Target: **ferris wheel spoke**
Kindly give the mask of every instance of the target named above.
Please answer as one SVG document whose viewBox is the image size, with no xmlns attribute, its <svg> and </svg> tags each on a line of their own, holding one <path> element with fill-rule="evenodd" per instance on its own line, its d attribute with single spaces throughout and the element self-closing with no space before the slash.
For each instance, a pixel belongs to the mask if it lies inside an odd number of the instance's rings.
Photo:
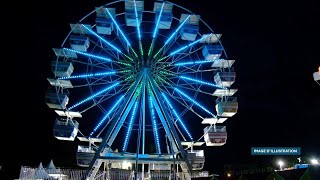
<svg viewBox="0 0 320 180">
<path fill-rule="evenodd" d="M 179 84 L 175 84 L 176 87 L 181 88 L 186 90 L 190 90 L 190 91 L 202 93 L 202 94 L 212 96 L 213 92 L 209 93 L 211 92 L 204 91 L 199 88 L 201 87 L 196 88 L 189 84 L 187 84 L 191 87 L 184 86 Z"/>
<path fill-rule="evenodd" d="M 108 113 L 105 109 L 105 107 L 102 103 L 119 94 L 119 93 L 123 93 L 128 89 L 123 86 L 118 90 L 113 93 L 109 93 L 104 96 L 105 97 L 100 98 L 100 100 L 95 101 L 95 103 L 86 109 L 80 112 L 81 113 L 82 113 L 90 109 L 95 107 L 96 106 L 100 109 L 103 114 L 107 114 Z M 109 124 L 111 122 L 109 121 L 113 119 L 117 116 L 114 115 L 118 112 L 117 111 L 116 109 L 115 111 L 111 117 L 109 115 L 109 120 L 100 131 L 97 135 L 96 137 L 99 137 L 100 135 L 105 129 Z"/>
<path fill-rule="evenodd" d="M 169 56 L 173 56 L 183 51 L 184 51 L 189 48 L 200 42 L 200 41 L 204 39 L 208 36 L 210 35 L 205 35 L 203 36 L 197 40 L 195 40 L 195 41 L 184 46 L 179 48 L 180 49 L 177 49 L 169 53 Z"/>
<path fill-rule="evenodd" d="M 177 62 L 182 60 L 186 58 L 187 57 L 189 57 L 194 54 L 196 56 L 198 56 L 194 58 L 199 59 L 200 59 L 200 58 L 197 52 L 200 51 L 202 51 L 200 50 L 204 47 L 203 46 L 197 47 L 197 48 L 193 46 L 186 52 L 188 53 L 185 53 L 185 52 L 178 55 L 177 56 L 176 58 L 174 55 L 174 57 L 169 65 L 171 65 L 177 63 Z"/>
<path fill-rule="evenodd" d="M 186 68 L 179 67 L 175 68 L 177 67 L 172 67 L 166 68 L 168 67 L 164 67 L 162 68 L 158 68 L 160 73 L 166 74 L 167 75 L 171 77 L 172 75 L 172 77 L 176 77 L 181 74 L 191 73 L 195 73 L 199 72 L 196 70 L 199 68 L 191 67 L 184 67 Z"/>
<path fill-rule="evenodd" d="M 169 115 L 173 121 L 176 128 L 184 141 L 188 141 L 187 140 L 179 127 L 177 123 L 178 119 L 175 118 L 172 111 L 170 111 L 169 107 L 166 107 L 166 109 Z M 184 116 L 182 115 L 180 114 L 180 116 Z"/>
<path fill-rule="evenodd" d="M 108 71 L 106 72 L 96 73 L 84 74 L 69 76 L 69 77 L 67 76 L 63 77 L 59 77 L 58 80 L 65 80 L 72 79 L 87 78 L 97 76 L 101 76 L 112 75 L 116 74 L 116 71 Z"/>
<path fill-rule="evenodd" d="M 178 77 L 180 76 L 175 76 L 171 78 L 169 78 L 166 76 L 160 76 L 162 80 L 163 79 L 164 81 L 169 81 L 168 85 L 170 83 L 177 86 L 177 85 L 182 86 L 189 86 L 193 88 L 196 88 L 193 86 L 199 87 L 199 84 L 198 83 L 194 83 L 183 81 Z M 177 81 L 172 81 L 172 79 L 177 79 Z M 165 78 L 166 80 L 164 80 Z"/>
<path fill-rule="evenodd" d="M 137 98 L 139 99 L 139 94 L 141 93 L 141 89 L 142 83 L 141 85 L 142 77 L 142 73 L 140 73 L 136 80 L 133 84 L 132 88 L 128 88 L 131 90 L 130 91 L 126 93 L 125 100 L 124 98 L 125 101 L 120 108 L 115 119 L 108 129 L 105 136 L 106 140 L 105 143 L 106 143 L 110 146 L 112 145 L 124 122 L 128 114 Z M 103 127 L 106 128 L 106 127 L 107 126 Z"/>
<path fill-rule="evenodd" d="M 141 57 L 145 56 L 144 55 L 142 44 L 141 39 L 141 34 L 140 27 L 141 21 L 139 19 L 137 9 L 136 0 L 133 0 L 134 6 L 135 15 L 136 23 L 137 33 L 139 44 L 139 48 Z"/>
<path fill-rule="evenodd" d="M 173 89 L 177 92 L 178 92 L 179 95 L 181 95 L 186 98 L 192 102 L 204 111 L 211 115 L 212 117 L 217 118 L 216 115 L 215 115 L 212 113 L 206 108 L 194 99 L 189 96 L 185 93 L 179 89 L 177 88 Z"/>
<path fill-rule="evenodd" d="M 108 55 L 112 57 L 114 58 L 112 59 L 117 59 L 119 63 L 120 62 L 127 63 L 132 63 L 133 59 L 124 53 L 120 53 L 112 51 L 112 48 L 109 47 L 107 48 L 104 46 L 101 40 L 98 42 L 92 41 L 91 39 L 90 43 L 95 45 L 95 49 L 97 47 L 99 47 L 100 52 L 103 52 Z M 124 59 L 126 58 L 130 60 L 128 60 Z"/>
<path fill-rule="evenodd" d="M 211 35 L 210 33 L 209 35 L 205 35 L 198 39 L 193 42 L 183 46 L 178 49 L 175 50 L 169 53 L 170 54 L 166 56 L 159 59 L 158 58 L 158 62 L 163 61 L 161 60 L 166 59 L 171 57 L 175 58 L 173 57 L 177 54 L 184 53 L 185 51 L 186 50 L 198 43 L 204 39 L 208 37 L 207 36 Z"/>
<path fill-rule="evenodd" d="M 122 150 L 124 153 L 127 149 L 129 140 L 131 135 L 133 123 L 134 123 L 134 120 L 137 113 L 138 102 L 136 100 L 134 106 L 132 113 L 131 111 L 130 121 L 127 129 L 127 130 L 124 141 L 122 148 Z"/>
<path fill-rule="evenodd" d="M 211 98 L 213 94 L 213 92 L 210 92 L 202 90 L 201 89 L 202 85 L 200 85 L 200 87 L 198 82 L 194 83 L 192 83 L 186 82 L 186 84 L 178 83 L 174 83 L 176 82 L 169 80 L 171 79 L 167 79 L 167 81 L 170 81 L 165 84 L 169 85 L 167 84 L 172 85 L 174 85 L 174 87 L 176 87 L 191 91 L 195 92 L 195 93 L 197 92 L 205 95 L 209 95 Z M 213 89 L 213 90 L 214 91 L 216 88 Z M 171 86 L 172 89 L 173 86 Z M 195 86 L 197 87 L 194 87 Z"/>
<path fill-rule="evenodd" d="M 83 66 L 88 66 L 88 65 L 93 68 L 100 69 L 102 70 L 100 71 L 111 71 L 115 70 L 111 67 L 110 68 L 110 64 L 109 62 L 107 63 L 104 61 L 95 61 L 97 60 L 92 61 L 93 58 L 88 57 L 87 62 L 84 61 L 79 59 L 75 59 L 67 60 L 70 62 L 74 64 L 75 65 L 81 66 L 85 67 Z"/>
<path fill-rule="evenodd" d="M 192 47 L 188 48 L 185 49 L 181 52 L 173 56 L 168 56 L 171 58 L 167 58 L 166 61 L 162 61 L 165 62 L 170 62 L 169 65 L 169 66 L 176 62 L 177 62 L 184 59 L 188 57 L 192 57 L 190 56 L 193 55 L 198 56 L 194 58 L 199 59 L 200 59 L 200 58 L 197 53 L 198 51 L 202 49 L 202 46 L 201 46 L 197 48 L 194 47 L 196 46 L 190 46 Z M 169 61 L 170 60 L 172 61 Z"/>
<path fill-rule="evenodd" d="M 97 78 L 92 78 L 94 77 L 88 78 L 80 78 L 83 79 L 86 81 L 80 81 L 82 82 L 76 81 L 75 83 L 75 79 L 71 79 L 73 84 L 73 88 L 79 88 L 90 87 L 99 86 L 103 86 L 107 85 L 111 83 L 119 82 L 123 81 L 123 80 L 125 76 L 124 75 L 122 76 L 115 76 L 115 78 L 111 78 L 111 76 L 110 75 L 108 80 L 106 77 L 108 77 L 108 76 L 104 76 Z"/>
<path fill-rule="evenodd" d="M 173 92 L 174 90 L 174 88 L 171 83 L 169 83 L 166 81 L 162 79 L 163 80 L 160 80 L 161 85 L 162 83 L 161 87 L 158 88 L 162 91 L 160 92 L 165 92 L 169 95 L 174 98 L 175 98 L 177 99 L 174 99 L 179 101 L 180 104 L 189 109 L 189 106 L 192 106 L 188 104 L 185 100 L 185 99 L 182 98 L 177 96 L 174 96 Z M 168 88 L 172 89 L 172 92 L 170 92 L 170 90 Z M 180 99 L 181 101 L 177 100 Z"/>
<path fill-rule="evenodd" d="M 198 64 L 201 65 L 207 63 L 212 63 L 216 61 L 217 60 L 219 59 L 214 59 L 212 60 L 200 60 L 190 61 L 178 62 L 169 64 L 168 66 L 185 66 L 183 67 L 196 65 Z"/>
<path fill-rule="evenodd" d="M 180 151 L 183 149 L 182 145 L 175 128 L 174 127 L 173 120 L 172 122 L 168 113 L 164 108 L 165 108 L 164 103 L 162 100 L 161 96 L 161 92 L 159 90 L 158 86 L 155 81 L 151 78 L 150 79 L 150 74 L 148 78 L 149 80 L 151 89 L 152 89 L 151 97 L 156 110 L 159 116 L 162 123 L 167 136 L 172 143 L 171 144 L 172 150 L 175 152 Z"/>
<path fill-rule="evenodd" d="M 151 93 L 150 95 L 149 102 L 150 113 L 152 124 L 155 144 L 156 144 L 156 152 L 159 154 L 161 154 L 161 150 L 160 145 L 158 129 L 156 119 L 154 106 L 153 102 L 154 103 L 151 97 Z M 148 87 L 149 91 L 151 91 L 150 86 L 149 84 Z"/>
<path fill-rule="evenodd" d="M 121 59 L 118 57 L 120 57 L 118 52 L 114 52 L 112 48 L 105 45 L 105 43 L 103 43 L 103 41 L 99 39 L 98 41 L 93 41 L 95 40 L 90 39 L 90 44 L 95 45 L 95 49 L 94 49 L 97 53 L 97 50 L 98 52 L 97 47 L 101 48 L 99 50 L 104 52 L 106 54 L 114 59 Z"/>
<path fill-rule="evenodd" d="M 156 147 L 156 152 L 159 154 L 161 154 L 161 149 L 160 145 L 159 136 L 158 130 L 160 125 L 165 126 L 161 124 L 161 122 L 158 124 L 157 125 L 156 114 L 158 115 L 157 117 L 161 118 L 161 117 L 155 109 L 155 105 L 153 99 L 154 94 L 153 93 L 151 89 L 151 86 L 149 81 L 147 84 L 147 90 L 149 98 L 149 105 L 151 120 L 152 124 L 152 128 L 154 139 L 154 140 Z"/>
<path fill-rule="evenodd" d="M 214 114 L 209 111 L 202 105 L 200 103 L 193 99 L 189 96 L 183 92 L 179 89 L 177 87 L 180 87 L 176 85 L 175 84 L 176 87 L 172 86 L 172 83 L 168 83 L 168 81 L 165 86 L 163 83 L 163 86 L 171 88 L 174 91 L 178 91 L 180 96 L 181 97 L 175 96 L 174 97 L 174 93 L 171 93 L 166 87 L 165 90 L 167 93 L 169 95 L 175 100 L 179 102 L 181 104 L 187 108 L 191 111 L 194 111 L 195 114 L 201 118 L 204 119 L 202 116 L 197 113 L 191 108 L 188 107 L 192 106 L 188 104 L 185 100 L 185 99 L 186 97 L 188 101 L 191 102 L 199 107 L 206 112 L 214 117 L 217 117 Z M 202 91 L 194 89 L 182 87 L 182 88 L 186 89 L 191 90 L 197 93 L 199 92 L 201 93 Z M 183 103 L 179 101 L 179 99 L 183 101 Z M 210 94 L 204 93 L 208 95 Z M 183 96 L 183 97 L 181 96 L 182 94 Z M 183 98 L 184 96 L 185 98 Z"/>
<path fill-rule="evenodd" d="M 177 55 L 173 56 L 167 55 L 160 58 L 158 60 L 156 63 L 162 65 L 167 66 L 171 66 L 173 62 L 175 62 L 185 58 L 188 57 L 196 52 L 201 49 L 201 47 L 195 50 L 194 49 L 193 51 L 194 47 L 192 47 L 187 51 L 185 50 Z M 181 45 L 177 42 L 175 43 L 181 47 Z M 170 49 L 170 47 L 174 44 L 170 45 L 168 49 Z"/>
<path fill-rule="evenodd" d="M 107 113 L 105 111 L 105 107 L 101 107 L 103 106 L 101 104 L 106 101 L 118 94 L 126 91 L 127 90 L 124 86 L 122 87 L 118 90 L 113 93 L 110 93 L 106 94 L 99 99 L 96 98 L 92 100 L 95 102 L 90 106 L 85 109 L 84 109 L 78 112 L 82 113 L 81 114 L 97 106 L 103 113 Z"/>
<path fill-rule="evenodd" d="M 89 96 L 86 98 L 80 101 L 68 108 L 68 110 L 71 110 L 76 107 L 90 100 L 91 100 L 97 96 L 102 95 L 100 94 L 104 93 L 109 90 L 120 84 L 120 82 L 117 82 L 113 84 L 107 87 L 106 87 L 103 89 L 90 96 Z"/>
<path fill-rule="evenodd" d="M 212 96 L 212 93 L 206 92 L 207 91 L 203 91 L 199 88 L 202 86 L 200 86 L 196 83 L 192 84 L 192 83 L 181 84 L 177 83 L 174 82 L 169 79 L 165 80 L 162 77 L 161 81 L 165 83 L 162 83 L 163 87 L 167 88 L 166 87 L 168 86 L 173 89 L 174 89 L 174 87 L 182 88 L 186 90 L 190 90 L 196 93 L 196 92 L 199 93 L 203 93 L 203 94 Z M 193 87 L 196 86 L 198 87 Z"/>
<path fill-rule="evenodd" d="M 184 130 L 187 134 L 191 141 L 193 141 L 193 137 L 191 135 L 189 131 L 182 120 L 179 116 L 175 109 L 174 108 L 169 100 L 165 94 L 166 93 L 162 93 L 162 97 L 163 97 L 166 103 L 170 109 L 173 113 L 176 118 L 181 126 L 182 126 Z"/>
<path fill-rule="evenodd" d="M 163 74 L 167 74 L 169 78 L 179 77 L 177 76 L 182 75 L 188 74 L 203 73 L 208 73 L 218 70 L 215 68 L 208 68 L 202 69 L 204 68 L 200 66 L 202 65 L 195 65 L 191 66 L 184 66 L 172 67 L 168 68 L 166 67 L 162 68 L 158 68 L 160 73 L 161 71 Z M 212 74 L 208 74 L 209 76 Z"/>
<path fill-rule="evenodd" d="M 179 31 L 184 24 L 185 24 L 188 19 L 189 19 L 190 15 L 178 26 L 178 28 L 174 30 L 167 40 L 166 40 L 164 44 L 157 52 L 157 54 L 156 52 L 154 56 L 153 54 L 153 58 L 156 58 L 159 54 L 164 48 L 165 46 L 169 44 L 169 43 L 173 38 Z"/>
<path fill-rule="evenodd" d="M 115 17 L 113 17 L 107 7 L 106 10 L 106 11 L 112 20 L 118 31 L 126 43 L 126 44 L 128 48 L 126 48 L 128 53 L 130 53 L 129 49 L 133 52 L 136 58 L 139 56 L 137 54 L 132 47 L 130 42 L 129 42 L 127 38 L 124 34 L 119 25 L 115 19 Z"/>
<path fill-rule="evenodd" d="M 125 54 L 118 48 L 112 44 L 104 38 L 99 35 L 90 29 L 83 25 L 84 29 L 85 28 L 92 34 L 105 44 L 110 47 L 114 50 L 121 54 L 122 55 L 123 55 L 129 59 L 129 60 L 133 61 L 134 60 Z M 117 58 L 117 56 L 114 57 Z"/>
<path fill-rule="evenodd" d="M 150 58 L 151 55 L 152 57 L 152 53 L 155 41 L 156 41 L 156 37 L 158 30 L 158 28 L 162 14 L 165 3 L 163 2 L 161 6 L 160 12 L 158 16 L 157 22 L 156 23 L 155 28 L 153 32 L 152 41 L 148 51 L 148 62 Z"/>
<path fill-rule="evenodd" d="M 184 76 L 179 76 L 180 79 L 181 77 L 181 79 L 197 83 L 204 85 L 205 85 L 221 89 L 226 89 L 223 87 L 210 82 L 202 81 L 204 80 L 195 79 L 190 77 Z"/>
<path fill-rule="evenodd" d="M 65 50 L 77 53 L 77 54 L 81 54 L 81 55 L 95 59 L 103 60 L 103 61 L 116 63 L 127 66 L 131 67 L 132 66 L 131 64 L 120 61 L 110 60 L 112 59 L 102 56 L 100 56 L 89 53 L 87 53 L 75 50 L 67 48 L 62 48 Z"/>
<path fill-rule="evenodd" d="M 173 92 L 171 92 L 167 89 L 164 89 L 160 88 L 161 91 L 164 92 L 173 99 L 179 104 L 184 107 L 191 112 L 197 116 L 202 119 L 204 119 L 201 115 L 194 110 L 193 111 L 192 106 L 191 102 L 189 105 L 185 100 L 185 99 L 182 98 L 177 96 L 174 96 Z M 174 87 L 173 87 L 169 87 L 172 88 L 173 91 Z"/>
<path fill-rule="evenodd" d="M 99 128 L 107 119 L 113 111 L 117 108 L 120 103 L 124 98 L 126 96 L 122 95 L 111 108 L 104 116 L 95 127 L 93 130 L 92 132 L 91 130 L 90 137 L 99 129 Z"/>
</svg>

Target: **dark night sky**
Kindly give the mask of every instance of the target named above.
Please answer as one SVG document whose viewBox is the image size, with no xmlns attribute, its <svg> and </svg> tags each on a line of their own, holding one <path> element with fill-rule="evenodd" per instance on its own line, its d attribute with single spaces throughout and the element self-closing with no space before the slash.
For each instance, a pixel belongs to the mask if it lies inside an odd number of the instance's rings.
<svg viewBox="0 0 320 180">
<path fill-rule="evenodd" d="M 174 0 L 173 2 L 183 6 L 197 14 L 217 32 L 223 34 L 221 39 L 230 59 L 237 60 L 234 66 L 237 73 L 236 86 L 239 90 L 236 95 L 239 103 L 239 109 L 237 114 L 226 122 L 228 129 L 228 141 L 225 146 L 217 148 L 205 148 L 206 162 L 212 164 L 207 170 L 213 171 L 223 168 L 223 164 L 234 163 L 261 162 L 273 162 L 275 157 L 256 157 L 250 155 L 250 146 L 289 146 L 302 148 L 302 156 L 308 158 L 312 156 L 320 157 L 320 132 L 318 122 L 320 118 L 320 86 L 313 81 L 312 74 L 320 64 L 318 53 L 318 22 L 315 1 L 307 0 L 299 2 L 289 1 L 285 4 L 275 0 L 263 1 L 207 1 L 203 0 L 191 1 L 182 1 Z M 1 61 L 7 61 L 14 67 L 4 80 L 5 101 L 2 120 L 1 133 L 4 140 L 0 161 L 4 168 L 2 175 L 7 172 L 12 172 L 11 176 L 17 179 L 20 165 L 37 166 L 41 161 L 46 165 L 52 158 L 57 166 L 71 166 L 75 164 L 76 143 L 57 141 L 52 135 L 52 127 L 54 119 L 54 112 L 47 107 L 44 100 L 44 96 L 48 83 L 46 78 L 51 76 L 50 63 L 54 55 L 51 48 L 60 46 L 69 30 L 69 23 L 75 22 L 98 6 L 102 5 L 110 1 L 80 0 L 56 0 L 52 1 L 31 2 L 26 6 L 22 6 L 10 12 L 16 15 L 10 16 L 4 36 L 8 41 L 6 55 Z M 203 129 L 199 126 L 199 132 Z"/>
</svg>

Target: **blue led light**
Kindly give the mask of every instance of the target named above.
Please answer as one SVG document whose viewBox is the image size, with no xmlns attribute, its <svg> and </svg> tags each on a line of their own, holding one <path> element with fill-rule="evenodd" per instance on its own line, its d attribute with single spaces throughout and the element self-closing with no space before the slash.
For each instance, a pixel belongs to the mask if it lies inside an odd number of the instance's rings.
<svg viewBox="0 0 320 180">
<path fill-rule="evenodd" d="M 208 34 L 210 35 L 206 35 L 195 41 L 187 45 L 182 47 L 177 50 L 172 52 L 169 54 L 170 56 L 174 55 L 183 50 L 194 45 L 199 42 L 203 39 L 212 34 Z"/>
<path fill-rule="evenodd" d="M 175 63 L 174 66 L 180 66 L 191 65 L 196 64 L 211 63 L 213 62 L 217 59 L 213 60 L 203 60 L 193 61 L 185 62 Z"/>
<path fill-rule="evenodd" d="M 177 91 L 177 92 L 185 97 L 199 107 L 206 112 L 214 117 L 216 117 L 215 115 L 208 110 L 202 105 L 193 99 L 183 92 L 177 88 L 175 88 L 173 89 Z"/>
<path fill-rule="evenodd" d="M 134 0 L 135 15 L 136 23 L 137 27 L 138 35 L 139 40 L 141 40 L 140 26 L 140 22 L 139 21 L 137 12 L 136 1 Z"/>
<path fill-rule="evenodd" d="M 131 46 L 130 42 L 128 40 L 120 28 L 118 24 L 109 11 L 107 7 L 106 9 L 108 14 L 111 18 L 113 22 L 122 36 L 128 45 L 129 46 Z"/>
<path fill-rule="evenodd" d="M 190 132 L 188 130 L 183 122 L 176 111 L 173 107 L 172 105 L 164 93 L 162 93 L 162 95 L 168 105 L 172 111 L 176 118 L 179 122 L 189 137 L 191 141 L 193 141 L 193 137 L 192 137 Z"/>
<path fill-rule="evenodd" d="M 158 26 L 162 15 L 163 8 L 165 3 L 162 3 L 161 9 L 159 15 L 155 28 L 153 35 L 153 37 L 154 39 L 158 30 Z"/>
<path fill-rule="evenodd" d="M 122 95 L 112 107 L 107 113 L 100 121 L 93 130 L 90 134 L 90 138 L 92 136 L 95 131 L 96 133 L 96 131 L 104 122 L 110 115 L 120 103 L 124 97 L 124 95 Z"/>
<path fill-rule="evenodd" d="M 149 102 L 150 102 L 151 115 L 152 119 L 153 129 L 155 133 L 155 136 L 157 148 L 159 154 L 161 154 L 160 143 L 159 138 L 157 125 L 155 117 L 155 113 L 152 99 L 150 96 L 149 100 L 150 98 Z"/>
<path fill-rule="evenodd" d="M 180 29 L 185 23 L 189 18 L 190 16 L 189 14 L 187 17 L 179 26 L 167 40 L 166 39 L 165 45 L 167 45 L 174 36 Z"/>
<path fill-rule="evenodd" d="M 131 133 L 132 128 L 135 115 L 137 111 L 136 112 L 137 108 L 137 106 L 138 104 L 136 100 L 133 111 L 132 112 L 130 120 L 128 129 L 126 133 L 125 140 L 123 146 L 122 151 L 125 151 L 127 147 L 129 138 L 129 136 Z"/>
<path fill-rule="evenodd" d="M 79 51 L 67 48 L 63 48 L 63 50 L 65 50 L 77 53 L 78 54 L 79 54 L 90 57 L 106 61 L 112 62 L 112 60 L 111 59 L 100 56 L 95 55 Z"/>
<path fill-rule="evenodd" d="M 116 73 L 116 71 L 111 71 L 109 72 L 96 73 L 88 74 L 76 75 L 68 77 L 67 76 L 65 77 L 61 77 L 57 79 L 61 80 L 69 79 L 84 78 L 97 76 L 112 75 Z"/>
<path fill-rule="evenodd" d="M 115 50 L 119 52 L 120 53 L 122 53 L 121 50 L 120 50 L 109 42 L 107 41 L 103 38 L 94 32 L 90 29 L 83 25 L 81 25 L 85 28 L 91 33 L 98 38 L 103 42 L 111 47 Z"/>
<path fill-rule="evenodd" d="M 164 47 L 166 45 L 167 45 L 176 34 L 185 23 L 188 19 L 189 19 L 190 15 L 188 16 L 187 17 L 179 26 L 170 36 L 166 41 L 163 47 L 159 49 L 157 53 L 153 56 L 155 58 L 161 51 Z"/>
<path fill-rule="evenodd" d="M 109 86 L 102 90 L 90 96 L 79 102 L 75 104 L 69 108 L 67 109 L 70 110 L 88 101 L 101 94 L 105 92 L 118 85 L 120 83 L 118 82 L 114 83 L 113 85 Z"/>
<path fill-rule="evenodd" d="M 182 79 L 183 79 L 195 82 L 206 85 L 215 87 L 223 89 L 223 87 L 221 86 L 219 86 L 215 84 L 207 82 L 201 80 L 195 79 L 189 77 L 183 76 L 178 76 Z"/>
</svg>

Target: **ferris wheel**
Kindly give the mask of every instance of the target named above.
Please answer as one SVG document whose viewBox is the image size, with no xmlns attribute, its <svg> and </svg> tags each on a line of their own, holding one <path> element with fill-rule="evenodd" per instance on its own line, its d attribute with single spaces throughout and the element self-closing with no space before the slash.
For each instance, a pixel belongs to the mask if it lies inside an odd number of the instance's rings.
<svg viewBox="0 0 320 180">
<path fill-rule="evenodd" d="M 235 81 L 236 74 L 232 66 L 235 61 L 229 59 L 221 42 L 221 34 L 215 33 L 212 29 L 200 16 L 185 8 L 169 1 L 156 1 L 149 8 L 142 0 L 117 0 L 96 8 L 77 22 L 70 24 L 70 30 L 60 47 L 53 48 L 56 57 L 51 64 L 53 76 L 47 79 L 51 85 L 46 95 L 46 104 L 57 113 L 53 132 L 55 137 L 60 140 L 74 141 L 77 137 L 80 142 L 86 145 L 78 145 L 77 160 L 77 165 L 89 168 L 85 179 L 95 179 L 103 163 L 108 163 L 123 168 L 120 162 L 130 162 L 136 165 L 136 174 L 138 170 L 138 164 L 153 164 L 148 169 L 157 168 L 170 170 L 172 164 L 178 164 L 187 180 L 193 170 L 202 170 L 205 159 L 201 145 L 212 146 L 221 146 L 225 144 L 227 139 L 226 127 L 223 123 L 237 113 L 238 105 L 237 99 L 234 95 L 238 90 L 232 87 Z"/>
</svg>

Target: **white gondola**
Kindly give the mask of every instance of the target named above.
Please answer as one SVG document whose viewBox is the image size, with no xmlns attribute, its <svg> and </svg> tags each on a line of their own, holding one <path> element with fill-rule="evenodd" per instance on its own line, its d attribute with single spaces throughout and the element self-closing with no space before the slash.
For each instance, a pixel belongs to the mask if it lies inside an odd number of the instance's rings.
<svg viewBox="0 0 320 180">
<path fill-rule="evenodd" d="M 75 137 L 77 136 L 79 124 L 77 121 L 69 119 L 56 119 L 53 130 L 53 133 L 54 137 L 60 140 L 74 141 Z"/>
<path fill-rule="evenodd" d="M 136 15 L 135 11 L 137 11 L 138 21 L 139 25 L 141 24 L 143 11 L 144 9 L 144 1 L 140 1 L 136 0 L 137 1 L 129 0 L 125 0 L 125 17 L 126 25 L 128 26 L 132 26 L 136 27 L 137 25 L 136 19 Z"/>
<path fill-rule="evenodd" d="M 112 32 L 114 28 L 113 26 L 112 19 L 110 18 L 105 18 L 97 17 L 96 20 L 96 27 L 97 33 L 102 34 L 110 35 Z"/>
<path fill-rule="evenodd" d="M 55 111 L 58 115 L 63 117 L 74 118 L 74 117 L 78 118 L 82 118 L 82 116 L 80 112 L 66 111 L 59 110 L 55 110 Z"/>
<path fill-rule="evenodd" d="M 202 170 L 204 166 L 205 158 L 204 154 L 204 150 L 187 150 L 187 158 L 191 164 L 192 166 L 192 170 Z"/>
<path fill-rule="evenodd" d="M 203 169 L 204 164 L 205 160 L 204 154 L 204 150 L 194 150 L 194 146 L 201 146 L 206 142 L 200 141 L 195 142 L 193 141 L 181 141 L 181 145 L 184 146 L 186 146 L 191 149 L 189 150 L 187 150 L 187 159 L 191 165 L 193 170 L 199 170 Z"/>
<path fill-rule="evenodd" d="M 113 16 L 111 17 L 115 17 L 116 13 L 116 9 L 114 8 L 97 7 L 96 7 L 96 17 L 106 18 L 110 18 L 109 13 Z"/>
<path fill-rule="evenodd" d="M 238 104 L 237 99 L 236 97 L 227 97 L 227 100 L 221 100 L 219 97 L 216 101 L 216 106 L 215 106 L 217 113 L 218 116 L 223 117 L 230 117 L 234 116 L 237 112 L 238 108 Z"/>
<path fill-rule="evenodd" d="M 62 62 L 52 61 L 51 64 L 51 69 L 55 76 L 58 77 L 70 77 L 74 70 L 73 64 L 70 62 Z"/>
<path fill-rule="evenodd" d="M 218 59 L 215 59 L 211 67 L 224 68 L 228 68 L 232 66 L 235 61 L 235 60 Z"/>
<path fill-rule="evenodd" d="M 199 30 L 199 26 L 191 25 L 187 24 L 182 27 L 180 33 L 181 31 L 181 39 L 184 40 L 193 41 L 197 38 L 196 37 Z"/>
<path fill-rule="evenodd" d="M 77 54 L 74 52 L 63 49 L 53 48 L 53 50 L 56 56 L 59 57 L 72 58 L 77 59 Z"/>
<path fill-rule="evenodd" d="M 73 88 L 73 86 L 70 80 L 64 80 L 49 78 L 46 79 L 49 81 L 50 85 L 54 86 L 58 86 L 64 88 Z"/>
<path fill-rule="evenodd" d="M 88 142 L 89 144 L 88 146 L 80 145 L 78 145 L 78 147 L 76 157 L 77 165 L 83 167 L 89 167 L 90 164 L 94 157 L 95 153 L 98 147 L 94 146 L 94 143 L 101 143 L 102 141 L 102 139 L 100 138 L 93 138 L 79 137 L 77 138 L 81 141 Z"/>
<path fill-rule="evenodd" d="M 227 72 L 217 72 L 214 76 L 214 80 L 216 84 L 216 85 L 225 87 L 229 87 L 235 82 L 236 74 L 235 72 L 229 71 Z"/>
<path fill-rule="evenodd" d="M 163 7 L 163 8 L 161 16 L 158 27 L 160 29 L 170 29 L 173 17 L 172 11 L 173 7 L 173 4 L 165 3 Z M 155 2 L 153 11 L 156 12 L 156 16 L 155 21 L 157 21 L 160 13 L 163 2 Z"/>
<path fill-rule="evenodd" d="M 89 39 L 88 37 L 82 36 L 70 35 L 69 40 L 71 48 L 75 50 L 80 51 L 86 52 L 89 47 L 90 44 Z"/>
<path fill-rule="evenodd" d="M 161 29 L 170 29 L 173 17 L 172 13 L 162 13 L 159 23 L 158 28 Z M 158 19 L 159 13 L 157 13 L 156 17 L 156 21 Z"/>
<path fill-rule="evenodd" d="M 212 125 L 218 123 L 222 123 L 228 119 L 227 117 L 219 117 L 215 118 L 208 118 L 202 119 L 204 120 L 200 123 L 203 124 L 208 124 Z"/>
<path fill-rule="evenodd" d="M 114 28 L 112 20 L 109 14 L 109 12 L 114 19 L 115 17 L 115 8 L 96 8 L 96 27 L 97 33 L 102 34 L 110 35 L 112 32 Z"/>
<path fill-rule="evenodd" d="M 92 28 L 90 24 L 80 24 L 76 23 L 78 24 L 70 24 L 71 29 L 72 33 L 77 34 L 91 34 Z"/>
<path fill-rule="evenodd" d="M 199 31 L 199 23 L 200 17 L 201 16 L 197 15 L 181 14 L 180 21 L 180 23 L 184 22 L 185 21 L 185 24 L 183 26 L 180 31 L 181 39 L 183 40 L 194 41 L 196 38 Z M 187 18 L 189 18 L 186 21 L 184 20 Z"/>
<path fill-rule="evenodd" d="M 212 95 L 215 96 L 221 97 L 222 96 L 232 96 L 239 90 L 237 89 L 216 89 Z"/>
<path fill-rule="evenodd" d="M 67 104 L 68 104 L 69 99 L 67 95 L 65 94 L 57 93 L 49 91 L 48 91 L 45 96 L 46 104 L 47 104 L 49 108 L 56 109 L 65 109 Z"/>
<path fill-rule="evenodd" d="M 207 147 L 208 146 L 221 146 L 225 144 L 227 140 L 227 135 L 226 126 L 208 126 L 204 128 L 204 139 Z"/>
<path fill-rule="evenodd" d="M 221 39 L 222 34 L 203 34 L 202 38 L 203 37 L 199 42 L 202 43 L 215 43 L 219 42 L 220 37 Z"/>
<path fill-rule="evenodd" d="M 93 158 L 95 154 L 95 152 L 92 147 L 88 146 L 86 146 L 78 145 L 78 147 L 76 157 L 77 165 L 83 167 L 89 167 L 90 164 L 93 159 Z"/>
<path fill-rule="evenodd" d="M 206 45 L 202 50 L 202 55 L 204 56 L 205 60 L 214 60 L 219 59 L 223 52 L 223 47 L 220 45 Z"/>
</svg>

